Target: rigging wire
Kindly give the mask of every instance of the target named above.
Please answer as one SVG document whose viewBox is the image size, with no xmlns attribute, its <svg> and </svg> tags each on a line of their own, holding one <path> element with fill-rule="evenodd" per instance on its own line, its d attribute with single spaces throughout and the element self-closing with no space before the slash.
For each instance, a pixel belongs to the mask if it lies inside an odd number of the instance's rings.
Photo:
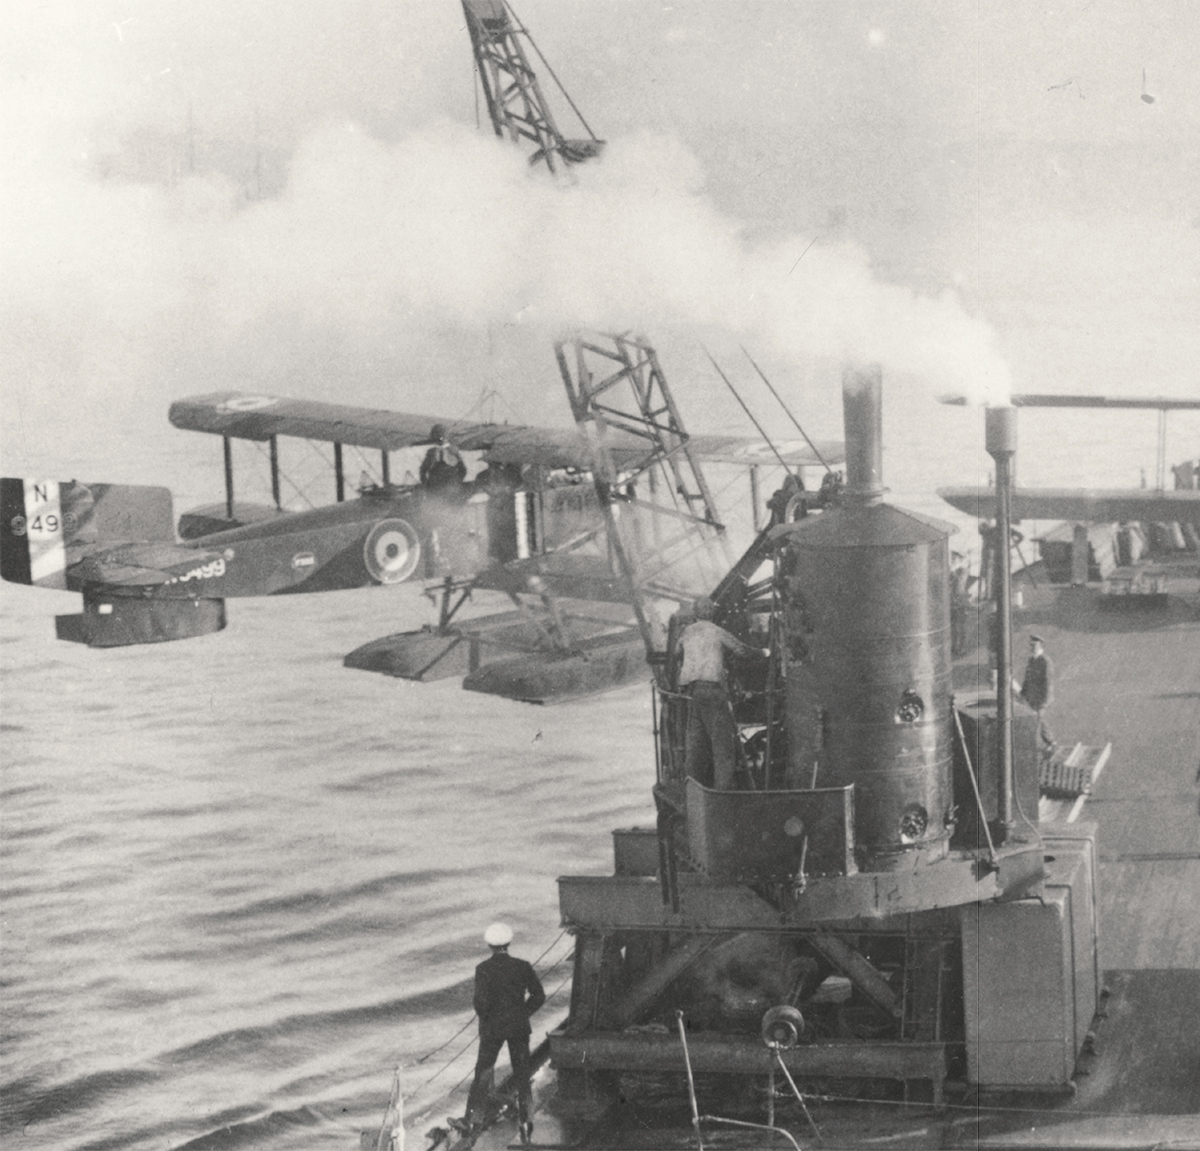
<svg viewBox="0 0 1200 1151">
<path fill-rule="evenodd" d="M 489 417 L 480 422 L 494 425 L 498 423 L 494 418 L 496 401 L 502 403 L 514 417 L 519 418 L 519 414 L 501 390 L 495 387 L 489 388 L 485 385 L 481 388 L 479 396 L 463 415 L 450 422 L 451 429 L 469 424 L 469 417 L 478 410 L 483 417 L 483 405 L 492 402 L 492 410 Z"/>
<path fill-rule="evenodd" d="M 742 350 L 760 377 L 766 385 L 814 453 L 827 472 L 831 474 L 832 470 L 814 443 L 807 434 L 762 370 L 744 346 L 742 346 Z"/>
<path fill-rule="evenodd" d="M 938 1106 L 941 1110 L 966 1112 L 977 1115 L 985 1113 L 1026 1115 L 1034 1117 L 1049 1116 L 1061 1119 L 1085 1117 L 1094 1118 L 1113 1118 L 1130 1119 L 1130 1112 L 1105 1111 L 1082 1109 L 1068 1111 L 1046 1107 L 1024 1107 L 977 1103 L 952 1103 L 944 1101 Z M 935 1110 L 931 1103 L 912 1100 L 892 1100 L 864 1097 L 809 1093 L 805 1097 L 809 1100 L 816 1100 L 827 1103 L 849 1103 L 900 1108 L 912 1108 L 930 1111 Z"/>
<path fill-rule="evenodd" d="M 742 398 L 730 380 L 717 363 L 707 348 L 701 345 L 710 362 L 769 447 L 789 477 L 793 474 L 791 469 L 761 425 Z"/>
<path fill-rule="evenodd" d="M 510 3 L 505 0 L 505 5 L 517 26 L 517 30 L 524 34 L 536 53 L 546 71 L 554 82 L 562 95 L 575 113 L 592 140 L 598 140 L 595 134 L 561 82 L 529 32 L 523 24 Z"/>
<path fill-rule="evenodd" d="M 277 470 L 280 479 L 288 483 L 298 498 L 302 500 L 311 508 L 316 507 L 304 490 L 277 462 Z M 269 459 L 268 449 L 264 448 L 261 442 L 254 441 L 254 445 L 260 459 Z"/>
</svg>

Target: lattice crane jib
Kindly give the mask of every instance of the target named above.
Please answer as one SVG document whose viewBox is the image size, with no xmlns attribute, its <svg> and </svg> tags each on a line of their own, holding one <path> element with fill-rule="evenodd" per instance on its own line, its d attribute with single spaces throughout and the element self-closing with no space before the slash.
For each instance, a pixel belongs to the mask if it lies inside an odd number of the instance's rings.
<svg viewBox="0 0 1200 1151">
<path fill-rule="evenodd" d="M 659 598 L 679 602 L 712 591 L 733 561 L 728 540 L 707 482 L 691 447 L 676 405 L 653 348 L 645 340 L 622 335 L 591 335 L 556 344 L 556 355 L 575 419 L 593 451 L 594 476 L 617 568 L 629 584 L 630 595 L 652 662 L 666 651 L 666 633 L 653 602 Z"/>
<path fill-rule="evenodd" d="M 605 142 L 597 139 L 538 49 L 529 33 L 504 0 L 462 0 L 477 69 L 492 124 L 497 136 L 510 138 L 513 142 L 528 141 L 536 147 L 529 162 L 544 161 L 553 173 L 559 165 L 577 163 L 599 154 Z M 531 64 L 527 47 L 536 53 L 587 133 L 586 138 L 567 139 L 560 130 Z"/>
</svg>

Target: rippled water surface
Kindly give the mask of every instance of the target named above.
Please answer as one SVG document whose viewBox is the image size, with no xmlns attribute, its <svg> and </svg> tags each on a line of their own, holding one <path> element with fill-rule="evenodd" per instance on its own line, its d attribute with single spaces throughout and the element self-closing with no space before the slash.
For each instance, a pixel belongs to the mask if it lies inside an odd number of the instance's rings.
<svg viewBox="0 0 1200 1151">
<path fill-rule="evenodd" d="M 367 639 L 428 622 L 429 610 L 412 586 L 232 603 L 226 632 L 174 644 L 97 652 L 54 641 L 52 615 L 78 610 L 76 596 L 4 585 L 0 597 L 3 709 L 3 1141 L 13 1148 L 355 1147 L 358 1130 L 378 1123 L 396 1063 L 414 1118 L 468 1074 L 471 1056 L 470 990 L 483 925 L 501 916 L 517 928 L 516 952 L 540 961 L 548 991 L 560 989 L 540 1018 L 549 1025 L 564 1011 L 570 940 L 559 936 L 555 876 L 610 870 L 612 828 L 652 821 L 651 701 L 642 685 L 556 708 L 535 708 L 465 693 L 452 681 L 420 686 L 342 668 L 341 656 Z M 911 411 L 891 400 L 888 469 L 899 501 L 945 516 L 931 492 L 935 483 L 976 481 L 986 470 L 979 423 L 958 410 Z M 1047 416 L 1031 431 L 1029 476 L 1044 482 L 1134 483 L 1138 465 L 1153 468 L 1153 424 L 1139 441 L 1114 447 L 1112 424 L 1086 424 L 1068 451 Z M 65 476 L 161 483 L 208 500 L 219 492 L 219 463 L 207 438 L 173 433 L 132 468 L 105 466 L 105 445 L 86 444 Z M 1182 459 L 1189 433 L 1182 422 L 1171 450 Z"/>
</svg>

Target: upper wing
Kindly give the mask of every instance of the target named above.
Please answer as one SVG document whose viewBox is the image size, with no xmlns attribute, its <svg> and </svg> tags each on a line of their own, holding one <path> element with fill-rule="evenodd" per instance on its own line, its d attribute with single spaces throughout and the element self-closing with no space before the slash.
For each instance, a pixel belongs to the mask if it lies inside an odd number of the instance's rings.
<svg viewBox="0 0 1200 1151">
<path fill-rule="evenodd" d="M 1102 396 L 1077 394 L 1014 393 L 1010 398 L 1012 407 L 1028 407 L 1134 409 L 1149 409 L 1163 411 L 1200 409 L 1200 399 L 1179 397 L 1166 397 Z M 949 393 L 938 396 L 939 402 L 953 406 L 974 406 L 975 401 L 960 393 Z"/>
<path fill-rule="evenodd" d="M 453 441 L 463 450 L 482 452 L 489 462 L 589 469 L 592 463 L 587 446 L 575 428 L 551 429 L 508 424 L 456 422 L 440 417 L 236 392 L 221 392 L 183 399 L 171 405 L 168 419 L 178 428 L 259 441 L 278 434 L 392 451 L 431 442 L 431 428 L 438 423 L 445 424 Z M 758 438 L 701 434 L 689 438 L 690 446 L 701 460 L 747 466 L 779 463 L 774 450 Z M 611 433 L 609 443 L 619 465 L 633 462 L 647 452 L 647 444 L 641 437 L 620 431 Z M 774 446 L 789 466 L 817 465 L 822 461 L 802 440 L 786 440 Z M 819 444 L 821 458 L 830 465 L 844 460 L 844 446 L 839 443 Z"/>
<path fill-rule="evenodd" d="M 1189 522 L 1200 526 L 1200 490 L 1157 491 L 1150 489 L 1017 489 L 1011 495 L 1011 513 L 1014 519 L 1036 519 L 1107 523 L 1133 521 Z M 983 487 L 939 488 L 938 495 L 959 510 L 983 518 L 994 518 L 995 489 Z"/>
<path fill-rule="evenodd" d="M 438 423 L 449 424 L 444 418 L 320 402 L 237 392 L 218 392 L 183 399 L 172 404 L 169 410 L 170 423 L 179 428 L 263 442 L 275 434 L 389 450 L 395 450 L 429 441 L 431 428 Z M 466 447 L 464 432 L 472 432 L 490 425 L 455 425 L 455 440 Z"/>
<path fill-rule="evenodd" d="M 540 464 L 550 467 L 589 467 L 587 448 L 574 429 L 543 429 L 510 424 L 457 422 L 441 417 L 236 392 L 222 392 L 188 398 L 171 404 L 169 421 L 178 428 L 264 442 L 274 435 L 292 436 L 390 451 L 430 443 L 432 426 L 443 423 L 455 444 L 462 450 L 483 452 L 489 461 L 520 464 Z"/>
</svg>

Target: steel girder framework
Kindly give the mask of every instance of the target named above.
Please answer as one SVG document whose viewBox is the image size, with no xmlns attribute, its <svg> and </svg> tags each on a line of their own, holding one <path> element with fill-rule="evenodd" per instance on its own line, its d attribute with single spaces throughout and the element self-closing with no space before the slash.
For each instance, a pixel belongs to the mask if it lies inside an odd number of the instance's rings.
<svg viewBox="0 0 1200 1151">
<path fill-rule="evenodd" d="M 604 145 L 598 140 L 543 57 L 542 63 L 589 135 L 584 139 L 566 139 L 559 129 L 529 61 L 525 44 L 541 55 L 527 30 L 503 0 L 462 0 L 477 68 L 495 133 L 499 137 L 507 136 L 516 143 L 528 139 L 535 147 L 530 163 L 544 161 L 552 172 L 557 170 L 557 163 L 577 163 L 598 154 Z"/>
<path fill-rule="evenodd" d="M 651 605 L 655 597 L 681 601 L 712 590 L 733 561 L 729 542 L 698 460 L 690 449 L 688 437 L 654 349 L 644 339 L 622 335 L 591 335 L 555 344 L 556 355 L 577 425 L 591 446 L 594 479 L 606 519 L 609 541 L 618 570 L 629 583 L 630 596 L 655 674 L 665 687 L 666 633 Z M 647 482 L 645 497 L 637 487 L 643 476 Z M 613 444 L 621 444 L 619 459 Z"/>
</svg>

